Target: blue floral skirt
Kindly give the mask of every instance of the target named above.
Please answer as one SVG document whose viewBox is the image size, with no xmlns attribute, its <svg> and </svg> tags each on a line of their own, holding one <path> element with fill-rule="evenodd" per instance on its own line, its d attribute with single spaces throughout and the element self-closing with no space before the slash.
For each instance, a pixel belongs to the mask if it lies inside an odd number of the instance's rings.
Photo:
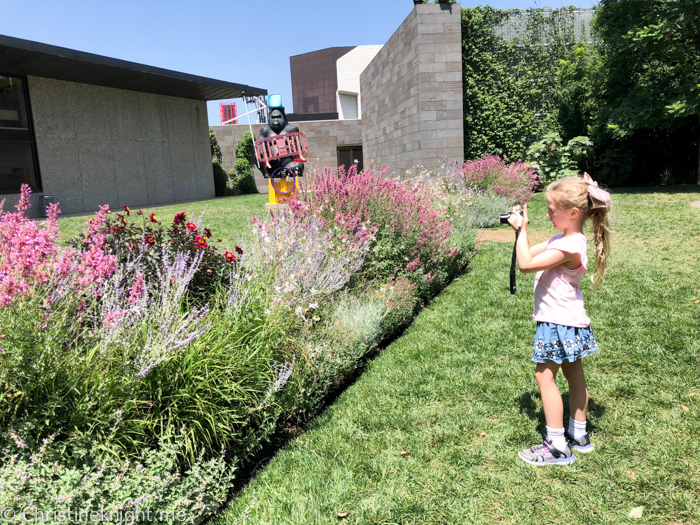
<svg viewBox="0 0 700 525">
<path fill-rule="evenodd" d="M 590 327 L 574 327 L 538 321 L 536 331 L 532 354 L 532 361 L 540 363 L 553 362 L 560 364 L 565 360 L 572 362 L 578 359 L 592 354 L 599 348 L 592 331 Z"/>
</svg>

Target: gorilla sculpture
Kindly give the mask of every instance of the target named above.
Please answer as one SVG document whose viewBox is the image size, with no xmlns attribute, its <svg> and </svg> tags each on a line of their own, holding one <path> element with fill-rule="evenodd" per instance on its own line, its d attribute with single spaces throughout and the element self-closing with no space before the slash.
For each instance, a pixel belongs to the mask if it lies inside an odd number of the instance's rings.
<svg viewBox="0 0 700 525">
<path fill-rule="evenodd" d="M 297 126 L 289 124 L 283 106 L 271 109 L 269 117 L 269 124 L 262 127 L 259 133 L 261 138 L 277 136 L 300 131 Z M 295 156 L 291 156 L 280 159 L 269 160 L 271 167 L 269 170 L 264 164 L 261 167 L 265 178 L 270 178 L 273 172 L 280 167 L 284 167 L 295 173 L 298 176 L 302 176 L 304 169 L 304 163 L 294 161 Z"/>
</svg>

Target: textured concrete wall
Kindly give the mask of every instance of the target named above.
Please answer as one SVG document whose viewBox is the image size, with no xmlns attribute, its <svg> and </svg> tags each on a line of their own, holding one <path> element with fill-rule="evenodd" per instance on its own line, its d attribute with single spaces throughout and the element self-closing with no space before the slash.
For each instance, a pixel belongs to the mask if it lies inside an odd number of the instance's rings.
<svg viewBox="0 0 700 525">
<path fill-rule="evenodd" d="M 305 156 L 307 160 L 306 173 L 313 172 L 315 168 L 321 169 L 326 166 L 333 168 L 337 168 L 337 147 L 344 145 L 357 145 L 362 144 L 362 120 L 334 120 L 332 121 L 316 121 L 294 122 L 306 136 L 308 151 Z M 247 125 L 240 125 L 212 126 L 222 152 L 223 160 L 223 165 L 227 172 L 235 166 L 235 146 L 243 133 L 249 129 Z M 267 182 L 255 166 L 254 171 L 257 187 L 260 192 L 267 193 L 268 189 Z M 259 138 L 260 124 L 253 124 L 253 130 L 256 138 Z"/>
<path fill-rule="evenodd" d="M 42 184 L 44 193 L 54 195 L 63 213 L 93 212 L 102 204 L 121 209 L 122 205 L 136 207 L 173 202 L 215 197 L 209 140 L 206 102 L 29 76 L 29 86 Z"/>
<path fill-rule="evenodd" d="M 463 159 L 462 61 L 461 46 L 461 4 L 418 4 L 361 75 L 364 167 L 388 165 L 402 173 L 417 166 L 432 168 L 442 163 L 442 157 L 449 159 Z"/>
</svg>

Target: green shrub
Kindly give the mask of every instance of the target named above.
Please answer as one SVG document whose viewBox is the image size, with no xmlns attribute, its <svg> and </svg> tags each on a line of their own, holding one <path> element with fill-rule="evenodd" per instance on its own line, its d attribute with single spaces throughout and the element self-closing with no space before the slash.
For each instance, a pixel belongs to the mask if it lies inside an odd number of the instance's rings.
<svg viewBox="0 0 700 525">
<path fill-rule="evenodd" d="M 241 194 L 245 194 L 258 193 L 250 162 L 245 158 L 237 158 L 235 168 L 236 177 L 234 182 Z"/>
<path fill-rule="evenodd" d="M 252 138 L 250 131 L 245 131 L 241 137 L 235 147 L 236 158 L 244 158 L 250 160 L 254 155 L 254 146 Z"/>
<path fill-rule="evenodd" d="M 7 514 L 12 510 L 15 516 L 47 523 L 75 523 L 90 520 L 88 516 L 101 516 L 100 521 L 111 523 L 148 523 L 152 521 L 189 524 L 201 523 L 203 517 L 213 514 L 224 503 L 233 481 L 235 467 L 222 455 L 210 459 L 198 458 L 191 468 L 183 468 L 178 462 L 182 441 L 175 435 L 161 441 L 157 448 L 142 450 L 132 462 L 121 460 L 104 451 L 105 444 L 93 440 L 81 461 L 68 455 L 52 434 L 41 445 L 33 443 L 32 434 L 10 430 L 8 442 L 2 450 L 0 465 L 0 478 L 2 485 L 0 492 L 0 506 Z"/>
<path fill-rule="evenodd" d="M 227 183 L 228 179 L 225 171 L 221 164 L 217 160 L 212 162 L 213 167 L 215 194 L 217 197 L 226 195 L 226 191 Z"/>
<path fill-rule="evenodd" d="M 468 211 L 468 216 L 467 223 L 476 228 L 485 228 L 498 227 L 500 224 L 499 215 L 509 211 L 514 203 L 511 199 L 497 194 L 491 191 L 485 191 L 476 193 L 473 199 L 471 205 L 467 207 Z"/>
<path fill-rule="evenodd" d="M 240 189 L 237 184 L 236 178 L 236 174 L 235 169 L 231 168 L 229 171 L 227 178 L 227 182 L 226 195 L 229 196 L 233 196 L 240 195 L 241 193 Z"/>
<path fill-rule="evenodd" d="M 568 175 L 578 173 L 580 163 L 589 157 L 594 145 L 589 138 L 582 136 L 573 138 L 564 147 L 561 136 L 557 133 L 546 133 L 542 139 L 530 145 L 527 151 L 527 156 L 532 166 L 539 174 L 539 181 L 541 186 L 545 186 Z"/>
</svg>

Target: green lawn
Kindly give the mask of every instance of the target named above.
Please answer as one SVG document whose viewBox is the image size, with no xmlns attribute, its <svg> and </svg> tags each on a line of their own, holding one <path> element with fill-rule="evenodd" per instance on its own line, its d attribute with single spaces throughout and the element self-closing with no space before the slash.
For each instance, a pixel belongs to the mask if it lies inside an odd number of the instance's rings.
<svg viewBox="0 0 700 525">
<path fill-rule="evenodd" d="M 596 451 L 567 466 L 532 467 L 518 460 L 517 451 L 541 440 L 544 421 L 530 353 L 534 333 L 532 275 L 518 274 L 518 295 L 508 293 L 508 272 L 512 245 L 487 242 L 479 250 L 466 273 L 423 310 L 409 329 L 367 366 L 366 372 L 299 436 L 282 449 L 218 517 L 221 523 L 282 524 L 351 524 L 584 523 L 700 523 L 700 313 L 698 275 L 700 256 L 700 210 L 687 205 L 700 197 L 700 188 L 686 187 L 613 190 L 616 234 L 604 290 L 594 294 L 587 278 L 583 285 L 586 306 L 601 350 L 584 361 L 591 396 L 589 422 Z M 540 193 L 531 205 L 531 228 L 549 236 L 554 233 L 545 219 L 544 198 Z M 632 508 L 644 506 L 642 519 L 627 518 Z M 560 388 L 566 397 L 566 384 L 560 373 Z M 589 244 L 590 265 L 594 250 Z"/>
<path fill-rule="evenodd" d="M 239 236 L 239 232 L 246 229 L 249 223 L 249 216 L 262 216 L 265 212 L 264 206 L 268 199 L 267 194 L 256 194 L 235 197 L 215 199 L 182 204 L 143 208 L 145 216 L 152 212 L 156 213 L 157 219 L 167 226 L 171 223 L 175 213 L 186 212 L 189 217 L 194 216 L 195 221 L 206 208 L 202 226 L 211 228 L 214 238 L 223 238 L 227 243 L 231 242 L 235 243 Z M 75 216 L 58 219 L 61 232 L 60 243 L 65 245 L 66 241 L 80 233 L 84 228 L 91 216 Z M 137 209 L 131 209 L 132 219 L 137 220 L 136 213 Z M 124 211 L 121 209 L 116 209 L 112 211 Z"/>
</svg>

